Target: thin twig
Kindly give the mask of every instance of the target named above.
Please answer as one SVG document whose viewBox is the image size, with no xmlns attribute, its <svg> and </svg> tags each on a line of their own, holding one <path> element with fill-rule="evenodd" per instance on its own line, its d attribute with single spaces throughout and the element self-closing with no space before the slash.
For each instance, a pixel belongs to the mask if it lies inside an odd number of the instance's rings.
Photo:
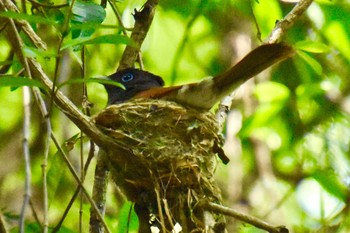
<svg viewBox="0 0 350 233">
<path fill-rule="evenodd" d="M 19 226 L 20 229 L 19 232 L 24 232 L 25 215 L 26 211 L 31 195 L 31 178 L 30 157 L 29 147 L 28 143 L 30 134 L 30 110 L 31 112 L 30 103 L 30 88 L 25 86 L 24 88 L 23 86 L 23 101 L 24 109 L 23 130 L 23 153 L 25 165 L 25 193 L 23 202 L 20 215 Z"/>
<path fill-rule="evenodd" d="M 46 43 L 34 32 L 33 28 L 29 25 L 27 21 L 23 20 L 16 20 L 17 25 L 19 25 L 23 31 L 33 43 L 36 47 L 41 49 L 46 50 L 47 48 Z M 8 0 L 4 0 L 0 1 L 2 2 L 4 9 L 1 10 L 7 9 L 6 10 L 15 12 L 19 12 L 18 8 L 16 6 L 12 1 Z"/>
<path fill-rule="evenodd" d="M 43 206 L 44 210 L 43 216 L 44 214 L 43 232 L 46 233 L 48 232 L 48 226 L 49 222 L 48 217 L 48 200 L 47 181 L 46 170 L 49 151 L 49 146 L 51 131 L 51 125 L 49 119 L 46 118 L 47 114 L 46 107 L 44 101 L 42 100 L 38 89 L 34 87 L 32 88 L 36 102 L 38 103 L 39 108 L 41 111 L 47 127 L 47 139 L 45 144 L 44 155 L 42 166 L 43 190 Z M 30 78 L 32 77 L 28 62 L 22 51 L 23 43 L 20 37 L 14 22 L 12 19 L 8 19 L 9 25 L 7 30 L 9 34 L 9 37 L 13 37 L 14 41 L 12 42 L 16 45 L 15 47 L 15 51 L 18 57 L 19 56 L 21 61 L 24 66 L 26 75 Z"/>
<path fill-rule="evenodd" d="M 0 232 L 3 233 L 8 233 L 8 230 L 7 225 L 4 218 L 3 214 L 0 212 Z"/>
<path fill-rule="evenodd" d="M 274 227 L 267 223 L 255 217 L 244 214 L 224 206 L 215 203 L 203 201 L 203 202 L 199 204 L 205 209 L 218 213 L 233 217 L 240 220 L 241 221 L 248 223 L 256 227 L 267 231 L 271 233 L 287 233 L 289 232 L 287 228 L 283 226 Z"/>
<path fill-rule="evenodd" d="M 43 232 L 44 229 L 43 228 L 42 223 L 41 225 L 40 220 L 36 209 L 35 208 L 34 204 L 32 199 L 29 200 L 29 205 L 31 209 L 33 216 L 36 222 L 40 228 L 40 232 Z"/>
<path fill-rule="evenodd" d="M 53 4 L 42 3 L 34 0 L 27 0 L 34 6 L 39 7 L 54 8 L 61 8 L 69 6 L 69 4 L 67 3 L 55 5 Z"/>
<path fill-rule="evenodd" d="M 300 0 L 296 5 L 282 20 L 278 21 L 278 22 L 275 27 L 272 31 L 267 40 L 268 43 L 275 43 L 279 41 L 284 35 L 288 29 L 294 25 L 296 21 L 300 18 L 310 5 L 313 1 L 314 0 Z"/>
<path fill-rule="evenodd" d="M 53 103 L 55 94 L 57 87 L 58 76 L 59 66 L 61 62 L 61 57 L 62 53 L 61 48 L 63 43 L 64 37 L 67 33 L 69 28 L 69 25 L 71 17 L 73 11 L 73 7 L 75 3 L 75 0 L 70 1 L 70 5 L 68 10 L 65 16 L 65 20 L 63 24 L 62 31 L 63 32 L 58 42 L 56 53 L 57 54 L 55 67 L 53 80 L 53 84 L 51 90 L 51 97 L 49 105 L 49 115 L 52 108 Z"/>
<path fill-rule="evenodd" d="M 265 43 L 276 43 L 281 40 L 287 30 L 288 29 L 295 24 L 295 23 L 301 16 L 306 10 L 312 2 L 314 0 L 300 0 L 292 10 L 281 20 L 277 23 Z M 228 111 L 231 107 L 233 100 L 234 95 L 232 92 L 232 94 L 223 99 L 223 100 L 219 105 L 216 115 L 220 126 L 223 127 L 229 111 Z"/>
<path fill-rule="evenodd" d="M 43 232 L 46 233 L 48 232 L 49 221 L 48 206 L 49 206 L 48 199 L 47 176 L 47 164 L 50 147 L 50 136 L 52 132 L 51 124 L 46 107 L 45 103 L 40 94 L 40 92 L 38 88 L 34 87 L 32 89 L 37 105 L 38 105 L 41 112 L 42 116 L 45 121 L 46 127 L 46 137 L 44 151 L 44 157 L 42 162 L 42 166 L 43 198 L 43 205 L 44 213 L 43 225 L 44 227 Z"/>
<path fill-rule="evenodd" d="M 31 195 L 31 176 L 30 159 L 29 144 L 28 144 L 30 133 L 30 114 L 31 110 L 30 105 L 30 87 L 23 87 L 23 106 L 24 110 L 23 129 L 23 153 L 25 165 L 25 193 L 20 215 L 19 224 L 19 230 L 21 233 L 24 232 L 25 215 L 26 211 Z M 29 67 L 28 62 L 26 58 L 22 52 L 23 43 L 20 38 L 18 31 L 13 20 L 9 18 L 10 19 L 5 19 L 9 25 L 6 28 L 7 37 L 13 40 L 13 44 L 14 50 L 25 69 L 25 74 L 29 77 L 31 77 L 31 73 Z M 6 9 L 4 5 L 0 1 L 0 6 L 1 10 L 5 11 Z"/>
<path fill-rule="evenodd" d="M 257 21 L 257 19 L 254 13 L 252 3 L 253 0 L 250 0 L 249 3 L 249 7 L 251 14 L 253 18 L 254 23 L 257 31 L 256 35 L 258 40 L 261 42 L 262 42 L 261 35 L 261 33 L 259 25 Z"/>
<path fill-rule="evenodd" d="M 55 136 L 52 133 L 51 137 L 52 139 L 59 151 L 61 156 L 68 167 L 75 180 L 77 181 L 81 188 L 85 196 L 88 200 L 96 212 L 96 213 L 103 225 L 106 231 L 109 233 L 111 232 L 103 219 L 103 217 L 99 211 L 98 208 L 93 200 L 89 194 L 89 193 L 82 183 L 78 175 L 63 149 L 62 149 Z"/>
</svg>

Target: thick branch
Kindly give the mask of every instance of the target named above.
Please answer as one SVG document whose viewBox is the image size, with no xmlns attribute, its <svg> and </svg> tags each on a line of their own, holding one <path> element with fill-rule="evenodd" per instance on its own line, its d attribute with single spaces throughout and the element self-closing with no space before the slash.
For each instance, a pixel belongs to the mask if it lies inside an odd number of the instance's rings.
<svg viewBox="0 0 350 233">
<path fill-rule="evenodd" d="M 118 71 L 127 68 L 132 67 L 136 60 L 139 52 L 141 48 L 143 42 L 147 34 L 153 19 L 155 13 L 155 9 L 158 3 L 158 0 L 148 0 L 143 7 L 144 8 L 140 11 L 135 10 L 134 17 L 136 22 L 135 23 L 134 28 L 131 35 L 131 39 L 135 42 L 135 46 L 127 46 L 122 56 L 119 66 Z"/>
</svg>

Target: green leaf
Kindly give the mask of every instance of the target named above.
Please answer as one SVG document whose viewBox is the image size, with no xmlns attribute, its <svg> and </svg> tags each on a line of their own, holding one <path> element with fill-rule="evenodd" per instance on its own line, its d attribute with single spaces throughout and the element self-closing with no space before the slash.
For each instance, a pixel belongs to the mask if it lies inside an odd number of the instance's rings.
<svg viewBox="0 0 350 233">
<path fill-rule="evenodd" d="M 73 13 L 72 20 L 82 23 L 89 22 L 101 23 L 105 19 L 106 15 L 105 9 L 101 6 L 91 1 L 84 1 L 76 0 L 72 9 Z"/>
<path fill-rule="evenodd" d="M 254 93 L 258 100 L 262 103 L 278 101 L 285 101 L 289 96 L 289 89 L 284 85 L 280 83 L 269 81 L 271 82 L 266 82 L 260 83 L 255 87 Z"/>
<path fill-rule="evenodd" d="M 318 182 L 325 190 L 339 199 L 345 202 L 346 202 L 347 196 L 347 191 L 345 186 L 341 183 L 336 175 L 333 171 L 329 170 L 319 170 L 312 174 L 313 178 L 318 181 Z"/>
<path fill-rule="evenodd" d="M 311 66 L 314 71 L 319 75 L 321 75 L 323 71 L 321 64 L 315 59 L 306 53 L 302 51 L 298 50 L 297 49 L 297 54 L 307 63 Z"/>
<path fill-rule="evenodd" d="M 61 49 L 61 50 L 78 45 L 98 44 L 124 44 L 133 46 L 134 44 L 134 42 L 129 38 L 125 36 L 112 34 L 107 34 L 109 35 L 104 35 L 93 38 L 83 38 L 81 37 L 70 41 L 65 43 L 64 44 Z"/>
<path fill-rule="evenodd" d="M 257 109 L 253 115 L 246 119 L 239 134 L 240 136 L 244 137 L 248 136 L 257 129 L 261 127 L 265 127 L 269 122 L 273 122 L 271 121 L 276 118 L 279 113 L 284 105 L 282 103 L 276 102 L 278 103 L 268 103 L 260 105 Z"/>
<path fill-rule="evenodd" d="M 133 203 L 128 201 L 124 203 L 120 211 L 119 218 L 119 222 L 116 233 L 132 232 L 137 230 L 139 225 L 138 218 L 133 208 Z M 128 227 L 129 225 L 129 229 Z"/>
<path fill-rule="evenodd" d="M 55 25 L 59 23 L 51 19 L 46 18 L 41 16 L 33 15 L 29 15 L 25 13 L 20 13 L 11 11 L 7 11 L 5 12 L 0 12 L 0 17 L 12 18 L 13 19 L 20 20 L 24 20 L 29 22 L 32 23 L 48 24 Z"/>
<path fill-rule="evenodd" d="M 35 86 L 41 88 L 43 88 L 43 86 L 39 81 L 27 78 L 28 77 L 19 77 L 11 76 L 7 76 L 5 77 L 1 77 L 0 80 L 0 87 L 3 87 L 8 86 L 18 88 L 16 87 L 27 86 Z"/>
<path fill-rule="evenodd" d="M 55 195 L 56 195 L 59 184 L 64 178 L 64 170 L 61 168 L 65 166 L 65 165 L 64 161 L 62 159 L 60 153 L 62 152 L 58 151 L 54 154 L 55 155 L 49 157 L 49 163 L 47 175 L 47 184 L 50 191 L 49 194 L 49 201 L 54 200 Z M 61 147 L 65 153 L 67 153 L 73 150 L 75 145 L 80 138 L 80 133 L 78 133 L 69 138 L 69 139 L 65 140 Z"/>
<path fill-rule="evenodd" d="M 102 23 L 106 16 L 106 14 L 105 9 L 101 6 L 91 1 L 80 1 L 78 0 L 74 3 L 72 11 L 73 13 L 71 21 L 72 24 L 78 24 L 92 23 L 98 25 Z M 77 29 L 72 29 L 72 39 L 78 38 L 81 37 L 90 37 L 94 32 L 96 28 L 95 26 L 95 28 Z"/>
<path fill-rule="evenodd" d="M 119 87 L 123 89 L 125 89 L 123 85 L 122 84 L 112 80 L 101 78 L 79 78 L 77 79 L 72 79 L 62 83 L 59 86 L 58 84 L 58 88 L 60 88 L 65 85 L 72 84 L 89 83 L 96 83 L 112 85 Z"/>
<path fill-rule="evenodd" d="M 320 42 L 312 41 L 308 41 L 304 40 L 306 41 L 300 41 L 295 44 L 295 47 L 301 50 L 313 53 L 326 53 L 330 51 L 330 48 L 326 45 Z"/>
</svg>

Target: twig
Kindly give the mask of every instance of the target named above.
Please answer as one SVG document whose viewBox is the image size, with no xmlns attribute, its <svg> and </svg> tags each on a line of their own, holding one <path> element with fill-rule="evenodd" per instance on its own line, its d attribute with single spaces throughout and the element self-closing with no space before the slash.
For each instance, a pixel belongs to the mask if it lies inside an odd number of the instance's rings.
<svg viewBox="0 0 350 233">
<path fill-rule="evenodd" d="M 37 105 L 38 105 L 46 125 L 46 136 L 44 152 L 44 157 L 42 162 L 42 166 L 43 198 L 43 202 L 44 216 L 43 223 L 44 227 L 43 232 L 46 233 L 48 232 L 49 221 L 48 206 L 49 206 L 48 199 L 47 176 L 47 164 L 50 147 L 50 138 L 52 131 L 50 119 L 48 117 L 48 111 L 47 111 L 45 103 L 40 94 L 40 93 L 39 89 L 34 87 L 35 88 L 32 88 L 35 100 L 36 100 Z"/>
<path fill-rule="evenodd" d="M 249 3 L 249 7 L 251 14 L 253 18 L 254 23 L 257 31 L 256 35 L 258 40 L 261 42 L 262 42 L 261 35 L 261 33 L 260 28 L 255 15 L 253 9 L 252 2 L 254 1 L 250 0 Z"/>
<path fill-rule="evenodd" d="M 52 230 L 52 233 L 54 233 L 58 231 L 59 230 L 69 211 L 80 191 L 80 185 L 78 185 L 65 210 L 61 218 L 57 224 Z M 90 148 L 89 155 L 86 161 L 84 168 L 84 172 L 86 175 L 89 166 L 94 154 L 95 148 L 94 142 L 93 144 L 91 141 L 90 146 Z"/>
<path fill-rule="evenodd" d="M 296 5 L 282 20 L 278 21 L 265 43 L 275 43 L 281 40 L 287 30 L 288 29 L 295 24 L 295 23 L 298 19 L 306 10 L 312 2 L 314 0 L 300 0 Z M 222 102 L 219 105 L 216 115 L 220 126 L 223 127 L 225 121 L 227 117 L 228 112 L 227 110 L 231 108 L 232 103 L 234 95 L 233 92 L 232 94 L 224 98 Z"/>
<path fill-rule="evenodd" d="M 41 39 L 34 31 L 27 21 L 23 20 L 16 20 L 16 22 L 21 28 L 35 46 L 38 48 L 45 50 L 47 49 L 46 43 L 43 41 Z M 4 8 L 1 10 L 6 10 L 15 12 L 19 12 L 19 11 L 16 6 L 12 1 L 8 0 L 3 0 L 1 1 L 2 3 Z"/>
<path fill-rule="evenodd" d="M 69 6 L 69 4 L 67 3 L 55 5 L 53 4 L 42 3 L 34 0 L 27 0 L 34 6 L 39 7 L 54 8 L 61 8 Z"/>
<path fill-rule="evenodd" d="M 274 227 L 267 223 L 255 217 L 244 214 L 224 206 L 215 203 L 203 201 L 200 205 L 201 206 L 205 209 L 226 215 L 226 216 L 230 216 L 240 220 L 241 221 L 248 223 L 256 227 L 267 231 L 271 233 L 287 233 L 289 232 L 287 228 L 283 226 Z"/>
<path fill-rule="evenodd" d="M 64 21 L 62 29 L 63 33 L 60 39 L 59 38 L 56 54 L 57 54 L 55 67 L 53 80 L 53 84 L 51 88 L 51 97 L 49 107 L 49 115 L 52 108 L 53 103 L 56 90 L 57 89 L 56 86 L 58 80 L 58 76 L 59 66 L 60 65 L 62 52 L 61 49 L 63 43 L 64 37 L 67 33 L 69 28 L 69 25 L 72 13 L 73 13 L 73 8 L 75 1 L 76 0 L 72 0 L 70 3 L 70 5 L 68 10 L 66 14 L 65 21 Z"/>
<path fill-rule="evenodd" d="M 278 21 L 278 22 L 273 30 L 269 36 L 267 42 L 270 43 L 275 43 L 281 39 L 289 28 L 294 25 L 297 20 L 307 9 L 313 1 L 314 0 L 300 0 L 296 5 L 282 20 Z"/>
<path fill-rule="evenodd" d="M 8 233 L 7 226 L 7 225 L 4 218 L 3 214 L 0 212 L 0 232 L 3 233 Z"/>
<path fill-rule="evenodd" d="M 30 207 L 34 218 L 40 228 L 40 232 L 43 232 L 43 227 L 40 222 L 40 220 L 38 214 L 36 210 L 32 199 L 29 200 L 29 205 Z"/>
<path fill-rule="evenodd" d="M 23 100 L 24 110 L 23 131 L 23 151 L 25 166 L 25 193 L 21 211 L 20 215 L 19 226 L 20 229 L 19 232 L 24 232 L 25 215 L 26 211 L 31 195 L 31 185 L 30 187 L 31 179 L 30 157 L 30 155 L 28 141 L 29 141 L 30 131 L 30 91 L 29 87 L 24 86 L 26 87 L 23 87 Z"/>
<path fill-rule="evenodd" d="M 93 200 L 90 196 L 89 193 L 82 183 L 82 182 L 79 177 L 79 176 L 76 171 L 75 171 L 73 166 L 67 157 L 66 154 L 60 146 L 56 138 L 52 133 L 51 136 L 51 137 L 53 141 L 58 149 L 64 161 L 67 165 L 71 173 L 80 186 L 85 196 L 88 200 L 96 212 L 106 231 L 109 233 L 111 232 L 108 227 L 104 220 L 103 221 L 103 217 L 101 214 L 98 210 L 98 208 Z"/>
<path fill-rule="evenodd" d="M 19 232 L 24 232 L 25 215 L 26 211 L 31 195 L 31 176 L 30 159 L 29 144 L 28 144 L 30 133 L 30 114 L 31 110 L 30 105 L 30 87 L 23 87 L 23 105 L 24 109 L 23 130 L 23 151 L 25 166 L 25 193 L 20 215 L 19 224 Z M 24 67 L 26 75 L 31 78 L 31 74 L 27 60 L 22 52 L 23 43 L 21 40 L 18 32 L 14 22 L 12 19 L 5 19 L 5 23 L 7 21 L 8 26 L 5 28 L 7 36 L 12 42 L 14 50 L 18 57 Z M 5 5 L 0 1 L 0 9 L 5 12 L 6 8 Z"/>
<path fill-rule="evenodd" d="M 46 233 L 48 232 L 48 202 L 47 181 L 46 170 L 49 151 L 49 146 L 51 131 L 51 125 L 49 119 L 46 118 L 47 114 L 46 108 L 45 104 L 40 95 L 38 88 L 32 88 L 36 102 L 37 102 L 40 110 L 41 110 L 43 118 L 46 119 L 47 133 L 47 139 L 45 144 L 44 157 L 42 165 L 43 190 L 43 199 L 44 217 L 44 221 L 43 226 L 44 224 L 43 232 Z M 27 59 L 24 55 L 22 51 L 23 43 L 21 40 L 18 32 L 14 22 L 12 19 L 8 19 L 9 25 L 6 31 L 8 32 L 8 37 L 13 38 L 13 43 L 15 46 L 15 52 L 22 62 L 25 69 L 25 72 L 30 79 L 31 77 L 31 73 Z M 12 4 L 7 4 L 10 5 Z M 26 90 L 28 89 L 23 89 Z"/>
</svg>

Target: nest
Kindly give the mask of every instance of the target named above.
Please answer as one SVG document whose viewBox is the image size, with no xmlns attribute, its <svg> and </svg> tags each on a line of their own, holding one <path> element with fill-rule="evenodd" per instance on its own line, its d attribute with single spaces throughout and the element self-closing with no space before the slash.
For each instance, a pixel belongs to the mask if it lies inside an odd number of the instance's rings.
<svg viewBox="0 0 350 233">
<path fill-rule="evenodd" d="M 222 140 L 218 133 L 218 127 L 214 115 L 209 111 L 201 112 L 194 109 L 186 108 L 174 102 L 146 99 L 148 100 L 136 100 L 116 105 L 109 106 L 94 118 L 96 125 L 102 129 L 106 134 L 128 147 L 134 156 L 124 164 L 118 164 L 112 159 L 116 156 L 110 148 L 107 159 L 111 167 L 115 182 L 123 188 L 130 200 L 141 203 L 140 196 L 147 196 L 147 203 L 156 196 L 166 199 L 169 203 L 178 201 L 181 196 L 185 198 L 188 206 L 193 206 L 204 197 L 210 201 L 220 202 L 220 192 L 213 179 L 218 160 L 216 154 L 221 146 Z"/>
</svg>

